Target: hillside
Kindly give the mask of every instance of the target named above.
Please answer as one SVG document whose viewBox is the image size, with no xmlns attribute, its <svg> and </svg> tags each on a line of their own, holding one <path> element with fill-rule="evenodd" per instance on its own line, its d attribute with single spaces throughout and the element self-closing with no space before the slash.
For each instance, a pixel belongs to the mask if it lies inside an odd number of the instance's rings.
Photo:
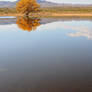
<svg viewBox="0 0 92 92">
<path fill-rule="evenodd" d="M 4 1 L 0 1 L 0 8 L 8 8 L 15 7 L 17 2 L 18 1 L 14 2 Z M 48 2 L 45 0 L 37 0 L 38 3 L 40 3 L 41 7 L 49 7 L 56 6 L 60 6 L 60 4 L 52 3 L 53 2 Z"/>
</svg>

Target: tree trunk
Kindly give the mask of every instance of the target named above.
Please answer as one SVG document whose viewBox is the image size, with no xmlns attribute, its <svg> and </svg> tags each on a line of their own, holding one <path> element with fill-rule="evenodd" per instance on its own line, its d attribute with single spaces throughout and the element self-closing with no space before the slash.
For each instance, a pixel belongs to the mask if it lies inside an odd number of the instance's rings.
<svg viewBox="0 0 92 92">
<path fill-rule="evenodd" d="M 29 16 L 29 12 L 26 12 L 25 16 Z"/>
</svg>

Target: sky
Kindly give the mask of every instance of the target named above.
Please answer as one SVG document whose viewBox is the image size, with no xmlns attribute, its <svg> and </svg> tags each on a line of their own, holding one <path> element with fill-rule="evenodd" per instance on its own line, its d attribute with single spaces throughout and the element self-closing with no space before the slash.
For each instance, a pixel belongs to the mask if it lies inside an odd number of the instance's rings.
<svg viewBox="0 0 92 92">
<path fill-rule="evenodd" d="M 16 1 L 18 0 L 16 0 L 0 0 L 1 1 L 13 1 L 11 2 Z"/>
<path fill-rule="evenodd" d="M 92 0 L 46 0 L 49 1 L 60 3 L 67 3 L 80 4 L 91 4 L 92 2 Z"/>
<path fill-rule="evenodd" d="M 57 3 L 67 3 L 80 4 L 92 4 L 92 0 L 47 0 L 45 1 L 49 1 Z M 0 0 L 1 1 L 17 1 L 15 0 Z"/>
</svg>

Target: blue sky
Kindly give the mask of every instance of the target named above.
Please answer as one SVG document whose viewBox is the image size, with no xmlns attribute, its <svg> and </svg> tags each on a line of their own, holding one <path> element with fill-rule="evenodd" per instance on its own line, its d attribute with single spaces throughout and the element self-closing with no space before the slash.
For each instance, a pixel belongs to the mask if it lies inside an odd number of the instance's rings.
<svg viewBox="0 0 92 92">
<path fill-rule="evenodd" d="M 67 3 L 80 4 L 92 4 L 92 0 L 45 0 L 48 1 L 59 3 Z M 15 0 L 0 0 L 1 1 L 17 1 Z"/>
</svg>

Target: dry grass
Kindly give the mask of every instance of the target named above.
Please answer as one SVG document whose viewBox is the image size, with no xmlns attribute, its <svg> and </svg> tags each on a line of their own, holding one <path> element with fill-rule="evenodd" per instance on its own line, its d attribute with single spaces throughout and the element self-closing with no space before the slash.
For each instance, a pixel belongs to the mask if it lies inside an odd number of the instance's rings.
<svg viewBox="0 0 92 92">
<path fill-rule="evenodd" d="M 34 17 L 32 16 L 36 17 L 34 16 L 39 17 L 63 17 L 61 16 L 69 17 L 67 16 L 74 17 L 72 16 L 77 17 L 92 17 L 92 7 L 91 6 L 87 7 L 74 7 L 71 6 L 67 7 L 57 7 L 45 8 L 41 8 L 39 12 L 36 13 L 32 12 L 31 11 L 30 16 Z M 18 14 L 15 8 L 0 8 L 0 16 L 23 16 L 23 14 Z"/>
</svg>

